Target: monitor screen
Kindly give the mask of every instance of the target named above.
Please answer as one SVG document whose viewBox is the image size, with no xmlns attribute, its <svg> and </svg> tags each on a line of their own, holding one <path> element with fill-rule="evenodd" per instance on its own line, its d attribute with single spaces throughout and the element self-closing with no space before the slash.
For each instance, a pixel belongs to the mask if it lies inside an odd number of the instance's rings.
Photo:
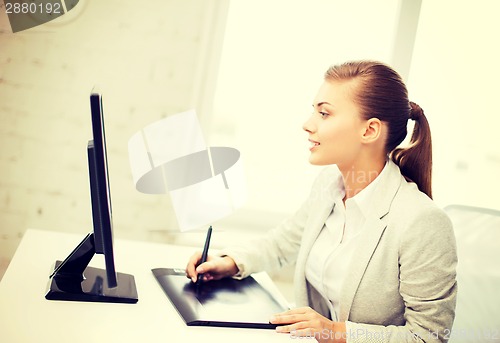
<svg viewBox="0 0 500 343">
<path fill-rule="evenodd" d="M 92 93 L 90 98 L 93 136 L 93 140 L 88 142 L 89 175 L 90 183 L 95 251 L 98 254 L 104 254 L 106 267 L 108 287 L 116 287 L 117 283 L 113 252 L 113 229 L 111 199 L 109 182 L 105 132 L 102 99 L 101 94 L 96 93 Z"/>
</svg>

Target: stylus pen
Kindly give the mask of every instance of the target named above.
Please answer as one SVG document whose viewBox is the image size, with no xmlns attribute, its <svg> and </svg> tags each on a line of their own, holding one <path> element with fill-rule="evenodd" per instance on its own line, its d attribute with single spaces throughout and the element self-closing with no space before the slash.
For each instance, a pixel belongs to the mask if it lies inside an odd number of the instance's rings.
<svg viewBox="0 0 500 343">
<path fill-rule="evenodd" d="M 207 232 L 204 248 L 203 250 L 201 259 L 200 264 L 205 263 L 207 260 L 209 247 L 212 231 L 212 226 L 210 226 Z M 196 282 L 196 286 L 200 286 L 202 282 L 203 274 L 198 274 L 198 277 Z"/>
</svg>

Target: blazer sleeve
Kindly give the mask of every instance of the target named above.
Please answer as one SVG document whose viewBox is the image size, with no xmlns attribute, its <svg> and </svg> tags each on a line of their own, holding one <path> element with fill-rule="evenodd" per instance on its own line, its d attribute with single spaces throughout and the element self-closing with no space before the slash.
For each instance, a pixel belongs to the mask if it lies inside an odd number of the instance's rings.
<svg viewBox="0 0 500 343">
<path fill-rule="evenodd" d="M 239 270 L 235 278 L 243 278 L 248 276 L 253 273 L 262 271 L 273 272 L 285 266 L 296 262 L 301 243 L 303 232 L 309 217 L 311 206 L 320 198 L 322 193 L 326 188 L 333 172 L 330 168 L 324 168 L 315 180 L 310 193 L 306 200 L 295 214 L 267 233 L 264 237 L 241 244 L 222 250 L 219 254 L 230 256 L 235 262 Z"/>
<path fill-rule="evenodd" d="M 346 323 L 348 342 L 447 342 L 450 335 L 454 319 L 457 293 L 456 271 L 457 259 L 456 244 L 452 224 L 447 215 L 437 207 L 433 207 L 426 210 L 413 219 L 401 236 L 399 250 L 400 286 L 399 290 L 405 306 L 404 317 L 406 322 L 404 326 L 384 326 L 350 322 Z"/>
</svg>

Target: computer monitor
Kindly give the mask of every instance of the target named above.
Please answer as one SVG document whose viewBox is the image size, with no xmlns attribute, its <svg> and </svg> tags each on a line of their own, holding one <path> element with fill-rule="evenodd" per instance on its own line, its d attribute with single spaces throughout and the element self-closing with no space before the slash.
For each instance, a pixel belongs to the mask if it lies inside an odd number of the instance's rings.
<svg viewBox="0 0 500 343">
<path fill-rule="evenodd" d="M 89 141 L 87 147 L 91 202 L 93 221 L 93 232 L 89 233 L 83 240 L 64 261 L 56 261 L 54 272 L 50 276 L 49 288 L 46 294 L 46 300 L 62 300 L 104 302 L 136 303 L 138 299 L 134 276 L 115 272 L 113 249 L 113 226 L 106 146 L 102 98 L 101 94 L 93 92 L 90 98 L 93 139 Z M 105 261 L 105 270 L 87 266 L 95 254 L 103 254 Z"/>
<path fill-rule="evenodd" d="M 106 271 L 108 287 L 117 287 L 117 279 L 114 262 L 113 247 L 113 229 L 112 212 L 107 160 L 107 155 L 105 139 L 105 130 L 103 120 L 102 96 L 96 93 L 92 93 L 90 99 L 92 122 L 93 140 L 89 141 L 87 147 L 90 185 L 94 233 L 95 253 L 100 254 L 104 254 L 105 258 Z"/>
</svg>

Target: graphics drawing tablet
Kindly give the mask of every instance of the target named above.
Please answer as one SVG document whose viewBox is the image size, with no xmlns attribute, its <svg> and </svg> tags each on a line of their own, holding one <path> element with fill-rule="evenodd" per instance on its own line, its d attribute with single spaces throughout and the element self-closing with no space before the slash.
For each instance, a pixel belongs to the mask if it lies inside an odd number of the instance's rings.
<svg viewBox="0 0 500 343">
<path fill-rule="evenodd" d="M 268 289 L 251 276 L 241 280 L 230 278 L 205 282 L 198 287 L 187 278 L 183 269 L 167 268 L 151 269 L 154 275 L 167 296 L 175 307 L 188 326 L 208 326 L 273 329 L 278 325 L 269 323 L 270 316 L 288 310 L 287 306 L 281 301 Z"/>
</svg>

